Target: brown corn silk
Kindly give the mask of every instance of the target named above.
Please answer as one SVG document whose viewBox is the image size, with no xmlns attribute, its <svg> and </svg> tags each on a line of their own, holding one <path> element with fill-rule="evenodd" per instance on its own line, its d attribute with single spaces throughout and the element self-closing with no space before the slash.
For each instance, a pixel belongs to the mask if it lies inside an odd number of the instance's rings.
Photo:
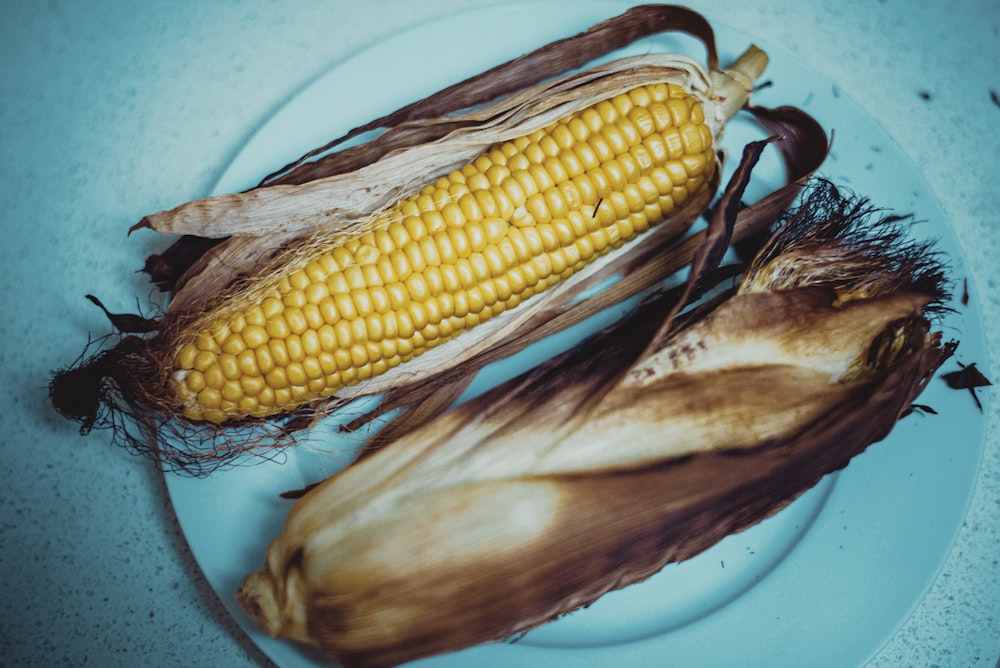
<svg viewBox="0 0 1000 668">
<path fill-rule="evenodd" d="M 946 298 L 944 271 L 930 246 L 908 241 L 897 217 L 882 217 L 862 199 L 845 196 L 827 182 L 818 182 L 800 207 L 789 214 L 736 288 L 678 315 L 676 296 L 664 292 L 646 300 L 637 313 L 540 367 L 442 414 L 308 491 L 291 509 L 282 532 L 268 547 L 264 569 L 247 577 L 237 597 L 269 634 L 316 645 L 347 668 L 389 666 L 512 636 L 594 601 L 606 592 L 645 579 L 670 562 L 686 559 L 777 511 L 829 473 L 887 435 L 953 348 L 930 330 L 929 318 Z M 703 269 L 710 272 L 715 249 L 705 248 Z"/>
<path fill-rule="evenodd" d="M 175 291 L 166 314 L 157 322 L 158 334 L 151 338 L 128 337 L 118 346 L 99 357 L 103 406 L 99 417 L 84 418 L 84 427 L 113 426 L 125 444 L 172 470 L 203 475 L 250 452 L 268 458 L 292 441 L 291 434 L 359 396 L 383 394 L 383 403 L 369 418 L 400 406 L 408 408 L 393 426 L 403 430 L 440 411 L 481 366 L 649 287 L 690 261 L 690 250 L 659 259 L 679 244 L 678 238 L 710 204 L 714 183 L 645 237 L 605 257 L 532 301 L 487 323 L 399 367 L 279 418 L 237 420 L 220 426 L 189 422 L 180 414 L 171 380 L 177 337 L 227 300 L 250 299 L 246 282 L 286 265 L 309 246 L 302 241 L 320 230 L 330 236 L 357 234 L 384 205 L 423 184 L 400 181 L 398 174 L 422 173 L 433 179 L 497 141 L 542 125 L 588 103 L 652 81 L 678 82 L 712 105 L 722 96 L 723 117 L 745 103 L 746 93 L 718 95 L 750 85 L 746 76 L 720 74 L 712 30 L 700 15 L 674 6 L 643 6 L 450 88 L 356 130 L 275 173 L 252 191 L 200 200 L 146 218 L 136 226 L 186 236 L 168 252 L 147 261 L 147 267 L 167 269 L 153 279 Z M 709 70 L 684 57 L 642 56 L 548 79 L 642 36 L 668 29 L 686 30 L 706 44 Z M 801 127 L 809 140 L 781 148 L 789 164 L 789 185 L 770 200 L 787 202 L 825 155 L 825 135 L 807 115 L 788 109 L 777 112 L 786 128 Z M 363 131 L 384 127 L 389 128 L 373 141 L 329 154 L 327 150 Z M 626 278 L 588 300 L 575 301 L 578 295 L 616 274 Z M 233 235 L 215 245 L 205 244 L 200 236 Z M 751 211 L 745 220 L 758 226 L 767 220 Z M 494 100 L 500 100 L 458 115 L 449 113 Z M 335 206 L 317 209 L 317 202 L 332 198 Z M 806 162 L 789 158 L 807 154 Z M 178 260 L 194 247 L 194 255 Z"/>
</svg>

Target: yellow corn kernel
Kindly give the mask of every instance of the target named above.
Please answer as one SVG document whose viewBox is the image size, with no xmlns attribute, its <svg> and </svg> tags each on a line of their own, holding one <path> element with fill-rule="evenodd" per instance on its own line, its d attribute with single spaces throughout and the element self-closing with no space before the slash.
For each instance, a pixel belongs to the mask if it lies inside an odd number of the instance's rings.
<svg viewBox="0 0 1000 668">
<path fill-rule="evenodd" d="M 305 354 L 303 349 L 301 337 L 297 335 L 290 335 L 285 341 L 285 348 L 287 351 L 289 360 L 295 362 L 300 361 L 304 358 Z"/>
<path fill-rule="evenodd" d="M 220 407 L 222 400 L 221 393 L 216 389 L 205 387 L 197 396 L 198 405 L 203 409 L 214 409 Z"/>
<path fill-rule="evenodd" d="M 266 327 L 266 332 L 271 339 L 283 339 L 287 337 L 290 332 L 288 324 L 282 314 L 279 314 L 268 320 Z"/>
<path fill-rule="evenodd" d="M 341 319 L 351 319 L 355 317 L 357 313 L 355 303 L 351 293 L 339 293 L 334 296 L 334 302 L 337 311 Z"/>
<path fill-rule="evenodd" d="M 240 386 L 244 396 L 258 397 L 267 386 L 263 376 L 257 375 L 245 375 L 240 380 Z"/>
<path fill-rule="evenodd" d="M 371 262 L 378 256 L 379 252 L 377 248 L 370 244 L 364 243 L 365 244 L 360 244 L 354 252 L 354 258 L 356 263 L 360 265 L 364 265 Z"/>
<path fill-rule="evenodd" d="M 259 406 L 269 409 L 264 415 L 273 413 L 277 405 L 274 390 L 266 385 L 265 384 L 257 396 Z"/>
<path fill-rule="evenodd" d="M 270 351 L 270 346 L 265 345 L 260 347 L 255 350 L 255 355 L 257 362 L 258 368 L 261 374 L 266 374 L 274 368 L 275 364 L 274 359 Z"/>
<path fill-rule="evenodd" d="M 301 348 L 304 357 L 317 357 L 322 350 L 319 332 L 320 328 L 316 328 L 312 328 L 303 333 L 300 338 L 301 342 Z"/>
<path fill-rule="evenodd" d="M 306 328 L 303 333 L 317 330 L 325 324 L 325 320 L 321 311 L 318 305 L 309 303 L 303 306 L 301 310 L 306 323 Z"/>
<path fill-rule="evenodd" d="M 288 352 L 285 341 L 280 339 L 273 339 L 268 342 L 268 347 L 270 351 L 273 362 L 275 368 L 284 368 L 290 362 L 290 358 Z"/>
<path fill-rule="evenodd" d="M 175 361 L 176 366 L 180 369 L 194 369 L 195 360 L 199 353 L 197 346 L 193 343 L 188 343 L 181 347 L 176 356 Z"/>
<path fill-rule="evenodd" d="M 204 375 L 202 372 L 193 369 L 188 372 L 184 379 L 184 382 L 190 392 L 197 393 L 206 387 Z"/>
<path fill-rule="evenodd" d="M 282 300 L 286 307 L 300 307 L 306 303 L 307 301 L 304 290 L 293 287 L 290 292 L 284 295 Z"/>
<path fill-rule="evenodd" d="M 274 389 L 275 404 L 282 410 L 293 407 L 291 391 L 288 387 Z"/>
</svg>

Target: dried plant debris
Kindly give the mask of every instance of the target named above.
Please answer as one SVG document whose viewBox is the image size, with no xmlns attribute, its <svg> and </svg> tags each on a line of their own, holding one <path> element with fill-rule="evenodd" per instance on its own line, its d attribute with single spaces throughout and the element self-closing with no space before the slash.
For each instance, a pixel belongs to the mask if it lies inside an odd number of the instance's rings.
<svg viewBox="0 0 1000 668">
<path fill-rule="evenodd" d="M 976 363 L 966 364 L 958 362 L 960 369 L 956 371 L 949 372 L 942 375 L 943 380 L 953 389 L 967 389 L 974 401 L 978 409 L 982 412 L 983 408 L 982 404 L 977 393 L 977 388 L 987 387 L 992 384 L 978 368 Z"/>
</svg>

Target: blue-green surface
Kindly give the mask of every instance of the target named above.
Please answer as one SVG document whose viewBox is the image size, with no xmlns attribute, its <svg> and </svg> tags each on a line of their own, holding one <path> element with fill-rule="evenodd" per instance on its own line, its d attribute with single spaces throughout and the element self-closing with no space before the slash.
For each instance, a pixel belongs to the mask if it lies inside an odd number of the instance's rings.
<svg viewBox="0 0 1000 668">
<path fill-rule="evenodd" d="M 6 408 L 0 421 L 0 568 L 5 611 L 0 615 L 0 665 L 219 666 L 267 665 L 267 659 L 233 622 L 189 551 L 161 476 L 96 433 L 85 439 L 48 407 L 44 390 L 50 369 L 71 363 L 88 340 L 108 332 L 105 319 L 82 295 L 96 293 L 116 310 L 151 309 L 156 299 L 135 269 L 164 242 L 151 233 L 125 234 L 142 215 L 209 193 L 240 151 L 269 119 L 313 81 L 369 44 L 378 44 L 423 21 L 504 2 L 423 2 L 313 3 L 9 3 L 0 22 L 0 225 L 0 313 L 0 387 Z M 769 45 L 779 46 L 793 69 L 805 63 L 823 85 L 789 101 L 776 54 L 775 85 L 759 101 L 799 103 L 834 127 L 838 136 L 828 169 L 862 191 L 883 191 L 899 207 L 954 230 L 959 267 L 978 294 L 987 350 L 995 351 L 998 224 L 997 120 L 998 11 L 994 2 L 802 2 L 716 0 L 693 7 Z M 787 577 L 785 624 L 768 627 L 775 655 L 807 627 L 811 612 L 837 602 L 793 593 L 830 583 L 847 568 L 856 587 L 876 595 L 902 577 L 915 582 L 913 611 L 863 606 L 839 617 L 813 646 L 821 657 L 855 641 L 891 627 L 871 665 L 994 666 L 1000 656 L 1000 445 L 995 434 L 996 404 L 989 404 L 985 445 L 967 435 L 979 425 L 975 409 L 963 402 L 956 411 L 902 425 L 901 438 L 873 449 L 834 484 L 822 513 L 833 513 L 843 549 L 823 564 L 829 579 L 781 565 L 766 578 Z M 888 536 L 898 536 L 898 518 L 918 514 L 925 526 L 907 537 L 906 556 L 884 571 L 862 571 Z M 427 67 L 429 80 L 412 75 L 391 84 L 393 66 L 383 59 L 375 82 L 392 87 L 373 96 L 390 104 L 403 102 L 443 73 Z M 732 648 L 746 628 L 734 622 L 731 633 L 696 642 L 705 662 L 732 666 Z M 369 117 L 367 102 L 344 95 L 322 112 L 336 127 Z M 594 665 L 652 665 L 639 643 L 588 655 Z M 824 101 L 856 100 L 863 119 L 878 118 L 876 128 L 824 117 Z M 215 538 L 264 529 L 240 525 L 255 509 L 224 506 Z M 459 56 L 470 73 L 495 62 L 496 44 Z M 995 360 L 959 351 L 959 357 L 997 376 Z M 794 551 L 815 549 L 822 537 L 810 531 Z M 510 653 L 512 666 L 532 651 L 547 652 L 526 644 Z M 233 572 L 261 557 L 241 554 L 234 558 Z M 288 155 L 274 155 L 274 166 L 304 149 L 288 142 Z M 447 35 L 437 35 L 433 47 L 448 53 Z M 243 180 L 260 175 L 245 157 Z M 559 17 L 542 11 L 555 37 Z M 898 152 L 909 157 L 902 169 L 891 159 Z M 739 615 L 738 606 L 726 606 L 718 615 Z M 767 594 L 757 586 L 739 601 Z M 924 544 L 926 532 L 949 540 Z M 878 496 L 861 502 L 853 489 Z M 180 514 L 191 536 L 190 514 Z M 700 632 L 693 623 L 681 635 Z M 850 601 L 850 590 L 833 594 Z"/>
</svg>

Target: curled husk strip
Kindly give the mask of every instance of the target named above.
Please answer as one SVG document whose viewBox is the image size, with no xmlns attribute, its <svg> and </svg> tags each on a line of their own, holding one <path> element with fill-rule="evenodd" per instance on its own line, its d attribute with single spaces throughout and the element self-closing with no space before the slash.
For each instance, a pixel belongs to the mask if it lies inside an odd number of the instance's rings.
<svg viewBox="0 0 1000 668">
<path fill-rule="evenodd" d="M 928 320 L 946 300 L 944 268 L 931 246 L 907 240 L 905 222 L 819 181 L 755 259 L 737 287 L 678 314 L 675 294 L 663 293 L 647 299 L 634 316 L 607 329 L 555 359 L 428 422 L 311 489 L 290 510 L 282 533 L 269 545 L 263 569 L 247 576 L 237 595 L 245 609 L 271 635 L 315 645 L 348 668 L 378 668 L 510 637 L 595 601 L 601 594 L 650 577 L 667 563 L 692 557 L 727 535 L 761 521 L 888 433 L 952 350 Z"/>
</svg>

